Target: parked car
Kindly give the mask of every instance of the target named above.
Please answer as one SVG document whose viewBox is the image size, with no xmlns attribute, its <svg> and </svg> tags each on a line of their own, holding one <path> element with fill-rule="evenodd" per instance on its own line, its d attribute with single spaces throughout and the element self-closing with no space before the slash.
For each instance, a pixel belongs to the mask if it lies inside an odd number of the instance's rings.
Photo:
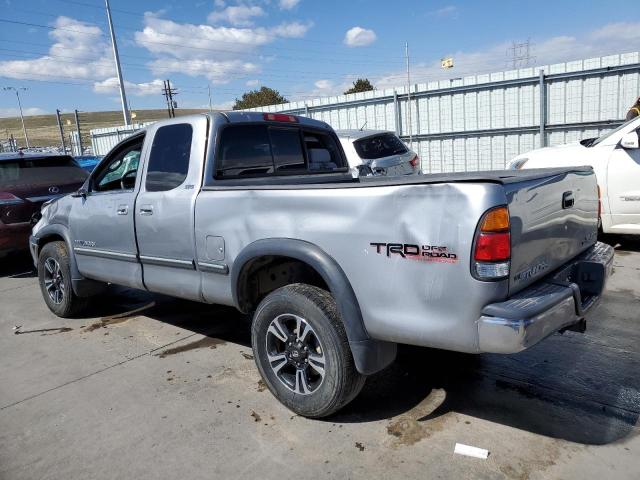
<svg viewBox="0 0 640 480">
<path fill-rule="evenodd" d="M 77 190 L 87 178 L 87 174 L 70 156 L 47 154 L 19 153 L 0 153 L 0 257 L 12 251 L 28 249 L 28 240 L 32 226 L 40 212 L 41 205 L 45 202 Z"/>
<path fill-rule="evenodd" d="M 396 177 L 352 178 L 346 157 L 333 130 L 323 122 L 285 114 L 230 112 L 187 116 L 158 122 L 132 135 L 111 150 L 78 191 L 46 205 L 29 241 L 45 303 L 57 316 L 66 317 L 82 312 L 91 297 L 111 283 L 201 302 L 231 305 L 252 316 L 252 344 L 256 364 L 268 388 L 283 404 L 303 416 L 323 417 L 336 411 L 356 397 L 367 377 L 393 362 L 398 342 L 466 352 L 514 353 L 527 348 L 560 329 L 583 327 L 582 319 L 599 300 L 612 267 L 613 248 L 596 242 L 598 201 L 595 177 L 590 167 L 510 172 L 461 173 Z"/>
<path fill-rule="evenodd" d="M 341 143 L 354 176 L 379 175 L 390 176 L 421 174 L 420 160 L 417 154 L 411 150 L 407 146 L 394 132 L 381 130 L 335 130 Z"/>
<path fill-rule="evenodd" d="M 95 168 L 102 158 L 102 156 L 81 155 L 83 156 L 78 156 L 74 157 L 77 163 L 84 169 L 88 172 L 91 172 Z"/>
<path fill-rule="evenodd" d="M 640 116 L 597 138 L 591 138 L 565 145 L 534 150 L 519 156 L 512 160 L 510 167 L 516 169 L 586 165 L 593 167 L 598 180 L 601 199 L 601 228 L 604 233 L 631 234 L 640 234 Z"/>
</svg>

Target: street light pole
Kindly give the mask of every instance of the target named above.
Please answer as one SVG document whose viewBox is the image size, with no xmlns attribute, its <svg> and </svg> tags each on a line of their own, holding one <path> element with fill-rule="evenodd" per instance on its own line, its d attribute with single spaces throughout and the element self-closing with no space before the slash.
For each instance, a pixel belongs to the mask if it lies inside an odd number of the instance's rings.
<svg viewBox="0 0 640 480">
<path fill-rule="evenodd" d="M 407 75 L 407 118 L 409 137 L 409 144 L 412 148 L 412 125 L 411 102 L 411 93 L 410 70 L 410 66 L 409 51 L 408 42 L 405 42 L 406 73 Z"/>
<path fill-rule="evenodd" d="M 27 149 L 31 148 L 30 147 L 29 141 L 25 124 L 21 103 L 19 95 L 19 90 L 27 91 L 27 88 L 23 87 L 18 88 L 12 87 L 4 87 L 3 89 L 6 91 L 13 90 L 15 91 L 17 98 L 19 109 L 23 132 Z"/>
<path fill-rule="evenodd" d="M 130 118 L 123 79 L 119 57 L 115 34 L 113 26 L 110 8 L 109 4 L 109 0 L 105 0 L 106 10 L 112 45 L 116 70 L 118 78 L 123 114 L 125 126 L 130 126 Z"/>
</svg>

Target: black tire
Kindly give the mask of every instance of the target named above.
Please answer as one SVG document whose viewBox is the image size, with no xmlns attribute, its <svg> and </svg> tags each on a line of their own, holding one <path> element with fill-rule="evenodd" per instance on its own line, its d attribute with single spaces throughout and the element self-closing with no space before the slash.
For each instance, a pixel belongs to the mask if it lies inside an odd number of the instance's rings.
<svg viewBox="0 0 640 480">
<path fill-rule="evenodd" d="M 306 284 L 291 284 L 274 291 L 264 298 L 254 314 L 252 325 L 252 344 L 256 363 L 264 382 L 277 399 L 292 411 L 302 416 L 313 418 L 325 417 L 339 410 L 355 398 L 364 385 L 366 378 L 356 370 L 344 327 L 334 299 L 329 292 Z M 292 336 L 285 335 L 288 340 L 293 338 L 293 342 L 286 342 L 272 332 L 287 330 Z M 298 319 L 303 319 L 303 326 L 293 331 L 285 327 L 289 322 L 293 326 Z M 270 329 L 276 321 L 283 329 Z M 286 358 L 277 362 L 272 359 L 281 356 Z M 302 340 L 295 338 L 303 329 Z M 316 368 L 323 365 L 323 375 Z M 276 373 L 274 366 L 280 368 Z M 308 365 L 302 364 L 303 359 Z M 322 362 L 317 361 L 321 356 Z M 282 348 L 290 350 L 277 350 Z"/>
<path fill-rule="evenodd" d="M 65 243 L 61 241 L 54 241 L 44 245 L 40 252 L 38 260 L 38 278 L 43 297 L 49 309 L 56 315 L 63 318 L 69 318 L 78 315 L 87 307 L 89 299 L 77 296 L 73 291 L 71 277 L 69 254 Z M 51 284 L 52 278 L 55 285 Z"/>
</svg>

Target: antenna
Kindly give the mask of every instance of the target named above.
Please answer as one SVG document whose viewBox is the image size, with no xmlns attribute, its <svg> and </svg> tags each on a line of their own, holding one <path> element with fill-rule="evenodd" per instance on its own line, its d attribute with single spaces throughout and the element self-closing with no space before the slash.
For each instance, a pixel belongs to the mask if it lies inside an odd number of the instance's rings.
<svg viewBox="0 0 640 480">
<path fill-rule="evenodd" d="M 358 130 L 363 131 L 364 127 L 367 125 L 367 121 L 365 121 L 361 128 Z"/>
</svg>

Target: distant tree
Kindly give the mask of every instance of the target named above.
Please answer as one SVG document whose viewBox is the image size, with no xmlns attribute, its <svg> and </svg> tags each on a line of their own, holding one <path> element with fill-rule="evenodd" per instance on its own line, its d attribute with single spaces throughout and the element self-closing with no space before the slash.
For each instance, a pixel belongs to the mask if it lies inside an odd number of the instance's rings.
<svg viewBox="0 0 640 480">
<path fill-rule="evenodd" d="M 353 82 L 353 86 L 344 92 L 345 96 L 347 94 L 370 91 L 375 89 L 371 82 L 367 78 L 361 79 L 360 78 Z"/>
<path fill-rule="evenodd" d="M 258 90 L 254 90 L 244 93 L 241 99 L 235 99 L 235 103 L 232 110 L 237 110 L 260 107 L 265 106 L 284 103 L 289 101 L 276 90 L 263 86 Z"/>
</svg>

